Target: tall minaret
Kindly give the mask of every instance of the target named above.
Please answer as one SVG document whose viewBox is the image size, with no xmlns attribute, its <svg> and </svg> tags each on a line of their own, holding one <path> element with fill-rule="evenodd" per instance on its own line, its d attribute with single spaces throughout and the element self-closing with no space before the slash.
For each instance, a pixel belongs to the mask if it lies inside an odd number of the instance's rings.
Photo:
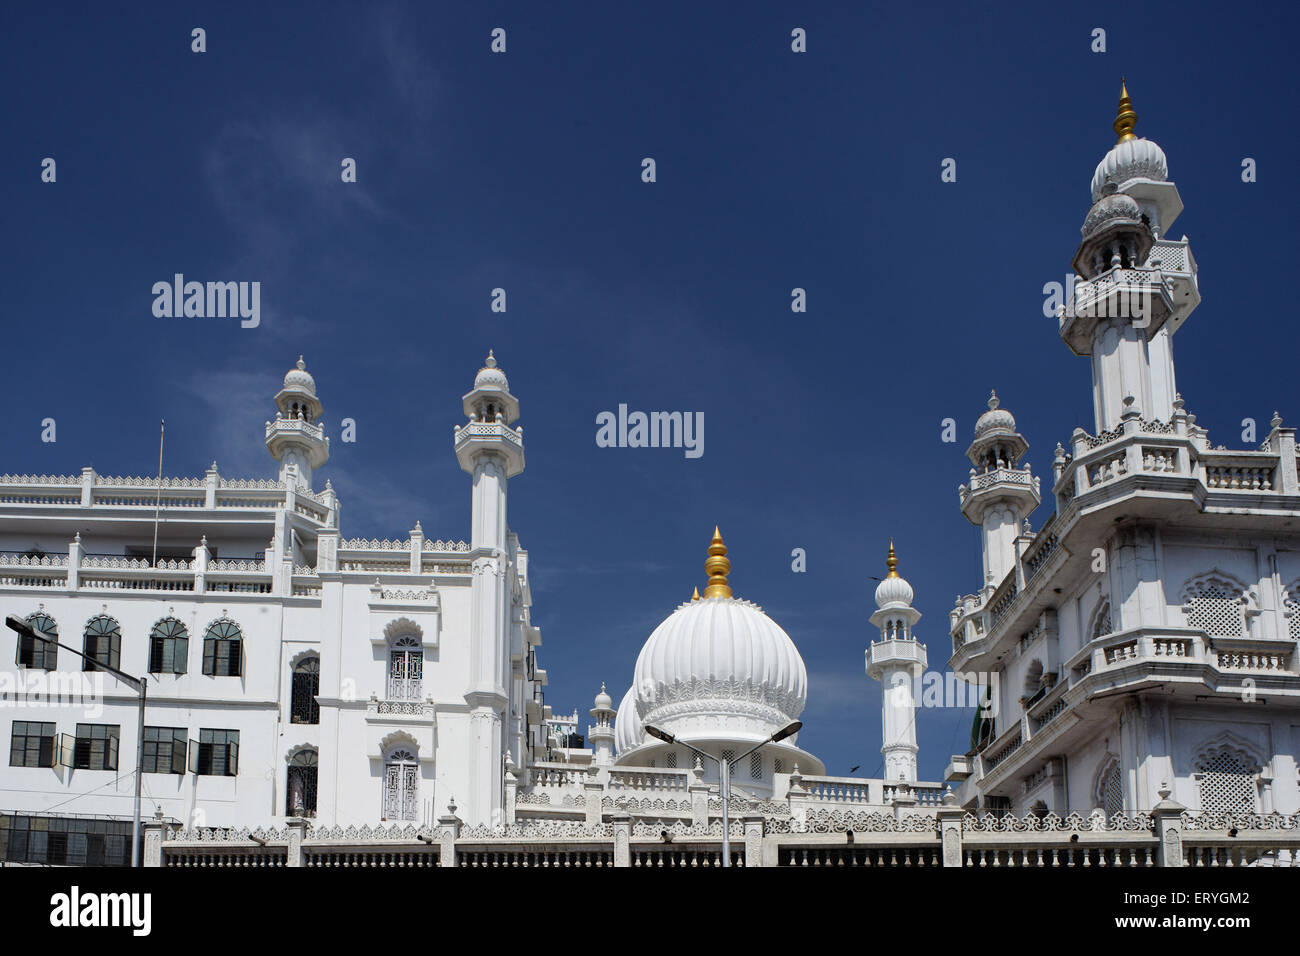
<svg viewBox="0 0 1300 956">
<path fill-rule="evenodd" d="M 1116 429 L 1127 411 L 1148 419 L 1171 421 L 1176 394 L 1171 338 L 1200 300 L 1195 262 L 1185 237 L 1174 243 L 1164 237 L 1183 208 L 1176 186 L 1169 181 L 1166 156 L 1157 144 L 1133 133 L 1138 118 L 1124 83 L 1113 127 L 1119 139 L 1094 171 L 1091 194 L 1093 204 L 1082 227 L 1082 240 L 1071 264 L 1078 275 L 1073 298 L 1060 314 L 1060 334 L 1075 354 L 1091 356 L 1093 368 L 1094 413 L 1098 434 Z"/>
<path fill-rule="evenodd" d="M 972 465 L 968 484 L 959 487 L 962 514 L 981 528 L 985 584 L 996 586 L 1015 564 L 1015 540 L 1021 532 L 1022 522 L 1041 502 L 1039 480 L 1033 476 L 1027 462 L 1024 468 L 1016 467 L 1030 445 L 1018 431 L 1014 416 L 1001 406 L 994 391 L 988 401 L 988 410 L 977 419 L 974 439 L 966 453 Z"/>
<path fill-rule="evenodd" d="M 281 465 L 279 479 L 287 483 L 291 467 L 297 474 L 296 484 L 311 491 L 313 471 L 323 465 L 329 458 L 329 439 L 325 437 L 319 421 L 323 409 L 317 396 L 314 379 L 306 370 L 305 363 L 301 355 L 295 367 L 285 375 L 282 389 L 275 397 L 277 412 L 275 421 L 266 421 L 265 440 L 270 453 Z"/>
<path fill-rule="evenodd" d="M 589 711 L 596 723 L 589 726 L 588 741 L 593 750 L 593 763 L 599 766 L 608 766 L 614 763 L 615 730 L 614 721 L 616 714 L 611 697 L 607 694 L 605 683 L 594 701 L 595 706 Z"/>
<path fill-rule="evenodd" d="M 506 377 L 490 351 L 483 368 L 477 374 L 473 389 L 463 397 L 463 409 L 469 421 L 454 430 L 454 449 L 461 467 L 472 475 L 472 508 L 471 551 L 472 571 L 469 646 L 471 671 L 470 686 L 465 698 L 470 707 L 469 774 L 470 797 L 465 803 L 465 813 L 475 823 L 494 823 L 503 805 L 503 755 L 507 749 L 502 730 L 509 704 L 510 666 L 509 650 L 512 592 L 509 579 L 511 564 L 507 543 L 507 481 L 524 470 L 523 429 L 510 427 L 519 418 L 519 404 L 510 391 Z"/>
<path fill-rule="evenodd" d="M 912 628 L 922 615 L 910 605 L 914 595 L 911 585 L 897 574 L 897 560 L 891 539 L 887 562 L 888 574 L 877 587 L 874 597 L 879 608 L 870 618 L 871 623 L 881 630 L 881 640 L 872 643 L 866 652 L 866 671 L 868 676 L 883 683 L 882 733 L 886 780 L 915 782 L 917 778 L 917 755 L 914 682 L 923 673 L 928 661 L 925 645 L 913 636 Z"/>
</svg>

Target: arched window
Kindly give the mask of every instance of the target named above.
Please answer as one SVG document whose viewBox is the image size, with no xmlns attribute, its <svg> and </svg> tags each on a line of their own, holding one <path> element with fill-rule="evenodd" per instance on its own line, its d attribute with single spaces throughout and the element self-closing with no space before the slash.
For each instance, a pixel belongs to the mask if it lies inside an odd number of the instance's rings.
<svg viewBox="0 0 1300 956">
<path fill-rule="evenodd" d="M 18 666 L 51 671 L 57 669 L 57 643 L 42 641 L 30 636 L 20 636 L 17 642 L 17 657 L 16 662 Z M 56 639 L 58 635 L 57 623 L 42 610 L 28 616 L 25 620 L 33 629 Z"/>
<path fill-rule="evenodd" d="M 1246 588 L 1241 584 L 1220 573 L 1211 573 L 1189 581 L 1183 590 L 1184 609 L 1188 626 L 1203 630 L 1211 637 L 1245 637 Z"/>
<path fill-rule="evenodd" d="M 1113 633 L 1113 628 L 1109 600 L 1103 600 L 1094 614 L 1090 634 L 1090 641 Z"/>
<path fill-rule="evenodd" d="M 1101 808 L 1107 819 L 1124 810 L 1123 795 L 1123 781 L 1121 768 L 1117 757 L 1112 754 L 1104 760 L 1097 777 L 1094 796 L 1096 806 Z"/>
<path fill-rule="evenodd" d="M 185 674 L 187 669 L 188 633 L 186 628 L 178 619 L 168 617 L 155 624 L 151 632 L 149 666 L 149 673 Z"/>
<path fill-rule="evenodd" d="M 291 692 L 291 723 L 319 725 L 319 705 L 316 700 L 320 687 L 319 671 L 320 667 L 319 658 L 309 657 L 299 662 L 293 670 Z"/>
<path fill-rule="evenodd" d="M 287 778 L 286 801 L 286 816 L 298 816 L 315 817 L 317 806 L 318 753 L 311 749 L 298 750 L 290 759 Z"/>
<path fill-rule="evenodd" d="M 1221 746 L 1202 754 L 1197 766 L 1202 810 L 1208 813 L 1253 813 L 1257 811 L 1258 791 L 1255 770 L 1250 757 L 1235 748 Z"/>
<path fill-rule="evenodd" d="M 229 619 L 223 618 L 210 625 L 205 635 L 204 646 L 203 673 L 209 676 L 242 676 L 242 632 L 238 625 Z"/>
<path fill-rule="evenodd" d="M 422 695 L 423 646 L 418 638 L 409 634 L 396 637 L 390 644 L 390 661 L 388 687 L 388 699 L 401 699 L 410 700 L 419 699 Z"/>
<path fill-rule="evenodd" d="M 99 664 L 115 668 L 120 668 L 121 638 L 120 625 L 116 620 L 106 615 L 99 615 L 89 622 L 84 633 L 84 655 L 83 670 L 90 671 L 98 670 Z"/>
<path fill-rule="evenodd" d="M 391 752 L 385 762 L 383 817 L 387 820 L 415 820 L 418 800 L 418 765 L 414 753 L 406 749 L 398 749 Z"/>
</svg>

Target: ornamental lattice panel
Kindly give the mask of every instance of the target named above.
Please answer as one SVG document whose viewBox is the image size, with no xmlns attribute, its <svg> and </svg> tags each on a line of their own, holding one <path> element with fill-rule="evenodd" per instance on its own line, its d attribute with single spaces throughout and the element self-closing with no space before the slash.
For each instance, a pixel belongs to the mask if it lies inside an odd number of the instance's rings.
<svg viewBox="0 0 1300 956">
<path fill-rule="evenodd" d="M 1113 763 L 1106 772 L 1101 785 L 1102 808 L 1108 820 L 1123 810 L 1123 799 L 1122 776 L 1118 763 Z"/>
<path fill-rule="evenodd" d="M 1186 606 L 1188 626 L 1204 630 L 1210 636 L 1243 637 L 1243 615 L 1240 594 L 1229 590 L 1227 586 L 1214 582 L 1207 582 L 1199 586 L 1198 592 L 1189 599 Z"/>
<path fill-rule="evenodd" d="M 1200 793 L 1203 812 L 1212 813 L 1256 813 L 1256 787 L 1254 778 L 1240 758 L 1228 751 L 1218 751 L 1203 763 L 1200 784 Z"/>
</svg>

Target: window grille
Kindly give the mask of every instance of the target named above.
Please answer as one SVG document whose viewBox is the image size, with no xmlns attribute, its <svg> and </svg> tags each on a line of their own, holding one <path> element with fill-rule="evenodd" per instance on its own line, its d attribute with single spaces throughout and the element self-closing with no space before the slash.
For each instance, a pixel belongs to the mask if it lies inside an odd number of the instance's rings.
<svg viewBox="0 0 1300 956">
<path fill-rule="evenodd" d="M 1109 601 L 1104 601 L 1094 617 L 1094 622 L 1090 638 L 1095 639 L 1111 634 L 1113 630 Z"/>
<path fill-rule="evenodd" d="M 121 633 L 119 623 L 107 615 L 99 615 L 88 624 L 84 634 L 84 652 L 83 671 L 96 671 L 100 664 L 120 669 Z"/>
<path fill-rule="evenodd" d="M 58 648 L 56 643 L 44 641 L 28 636 L 19 636 L 17 643 L 17 666 L 51 671 L 56 669 Z M 44 612 L 37 612 L 27 617 L 26 622 L 34 629 L 57 639 L 58 631 L 56 622 Z"/>
<path fill-rule="evenodd" d="M 1203 811 L 1213 813 L 1256 813 L 1257 791 L 1254 775 L 1239 756 L 1229 751 L 1218 750 L 1202 763 L 1199 787 Z"/>
<path fill-rule="evenodd" d="M 319 724 L 319 705 L 315 697 L 319 694 L 320 681 L 319 674 L 319 659 L 312 657 L 302 661 L 296 666 L 292 676 L 291 697 L 291 723 L 312 725 Z"/>
<path fill-rule="evenodd" d="M 160 727 L 145 726 L 144 745 L 142 757 L 142 772 L 184 774 L 186 770 L 187 742 L 186 728 Z"/>
<path fill-rule="evenodd" d="M 318 756 L 315 750 L 303 750 L 294 754 L 290 761 L 286 793 L 286 816 L 315 816 L 317 801 Z"/>
<path fill-rule="evenodd" d="M 394 641 L 390 650 L 390 659 L 388 697 L 394 699 L 414 700 L 421 698 L 422 692 L 423 646 L 417 638 L 408 635 L 399 638 Z"/>
<path fill-rule="evenodd" d="M 780 758 L 776 758 L 774 761 L 774 773 L 779 774 L 784 773 L 784 761 Z"/>
<path fill-rule="evenodd" d="M 1117 762 L 1113 761 L 1103 775 L 1100 786 L 1101 805 L 1104 813 L 1108 819 L 1123 811 L 1123 797 L 1122 776 L 1120 768 Z"/>
<path fill-rule="evenodd" d="M 242 676 L 242 632 L 238 625 L 227 619 L 223 619 L 210 626 L 205 634 L 204 647 L 203 674 L 210 676 Z"/>
<path fill-rule="evenodd" d="M 185 626 L 176 618 L 166 618 L 156 624 L 151 632 L 150 649 L 149 673 L 157 673 L 185 674 L 187 669 L 188 632 Z"/>
<path fill-rule="evenodd" d="M 730 767 L 734 762 L 736 758 L 736 754 L 734 750 L 728 749 L 724 749 L 721 755 L 721 759 L 727 763 L 729 767 L 734 773 L 734 768 Z"/>
<path fill-rule="evenodd" d="M 75 738 L 73 766 L 78 769 L 103 770 L 117 770 L 120 725 L 78 724 Z"/>
<path fill-rule="evenodd" d="M 1218 581 L 1208 581 L 1199 584 L 1196 591 L 1186 603 L 1187 626 L 1204 630 L 1209 636 L 1243 637 L 1243 612 L 1241 602 L 1241 593 Z"/>
<path fill-rule="evenodd" d="M 1289 613 L 1288 622 L 1288 632 L 1291 640 L 1300 640 L 1300 600 L 1288 597 L 1285 603 L 1286 608 Z"/>
<path fill-rule="evenodd" d="M 760 752 L 756 752 L 750 755 L 749 762 L 749 773 L 751 778 L 757 780 L 762 778 L 763 764 L 762 756 Z"/>
<path fill-rule="evenodd" d="M 678 757 L 676 751 L 669 751 L 665 756 L 665 767 L 669 769 L 676 769 L 678 765 L 677 761 Z"/>
<path fill-rule="evenodd" d="M 414 754 L 407 750 L 399 750 L 392 753 L 386 763 L 383 815 L 386 820 L 415 820 L 418 795 L 418 767 Z"/>
</svg>

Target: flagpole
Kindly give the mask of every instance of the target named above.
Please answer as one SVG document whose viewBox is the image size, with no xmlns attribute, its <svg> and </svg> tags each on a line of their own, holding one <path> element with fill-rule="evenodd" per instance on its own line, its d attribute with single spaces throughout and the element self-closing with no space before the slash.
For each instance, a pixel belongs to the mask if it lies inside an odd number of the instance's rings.
<svg viewBox="0 0 1300 956">
<path fill-rule="evenodd" d="M 150 567 L 157 567 L 157 546 L 161 491 L 161 484 L 163 464 L 163 454 L 165 431 L 165 419 L 161 419 L 160 424 L 160 436 L 159 459 L 156 496 L 152 559 Z"/>
</svg>

